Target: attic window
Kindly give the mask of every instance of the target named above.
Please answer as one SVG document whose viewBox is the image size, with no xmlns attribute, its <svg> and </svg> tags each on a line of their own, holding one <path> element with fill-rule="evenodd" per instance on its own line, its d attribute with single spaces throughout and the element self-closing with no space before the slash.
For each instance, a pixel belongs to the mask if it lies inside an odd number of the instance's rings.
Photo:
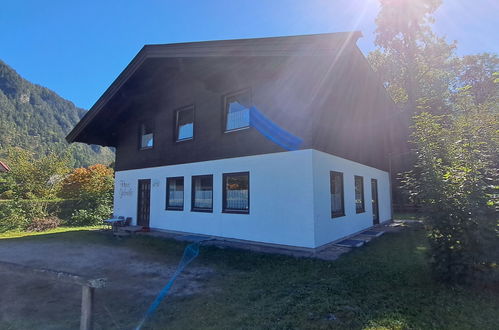
<svg viewBox="0 0 499 330">
<path fill-rule="evenodd" d="M 146 124 L 141 124 L 140 129 L 140 149 L 149 149 L 153 147 L 153 131 L 151 126 Z"/>
<path fill-rule="evenodd" d="M 225 125 L 225 132 L 232 131 L 242 129 L 249 127 L 250 123 L 250 112 L 251 102 L 250 93 L 248 89 L 243 91 L 237 92 L 226 96 L 224 101 Z"/>
<path fill-rule="evenodd" d="M 176 142 L 181 141 L 193 139 L 194 133 L 194 108 L 195 107 L 192 106 L 176 111 Z"/>
</svg>

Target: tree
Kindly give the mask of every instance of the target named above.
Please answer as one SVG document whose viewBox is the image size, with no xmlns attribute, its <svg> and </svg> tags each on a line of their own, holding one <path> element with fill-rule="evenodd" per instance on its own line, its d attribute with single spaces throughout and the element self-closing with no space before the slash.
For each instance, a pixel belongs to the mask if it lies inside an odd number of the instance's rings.
<svg viewBox="0 0 499 330">
<path fill-rule="evenodd" d="M 396 103 L 410 116 L 414 113 L 424 111 L 430 111 L 434 113 L 443 113 L 447 109 L 445 100 L 448 96 L 449 86 L 453 77 L 451 70 L 453 68 L 455 43 L 448 44 L 444 38 L 438 37 L 432 32 L 431 25 L 434 21 L 432 15 L 441 4 L 441 0 L 380 0 L 381 6 L 380 11 L 376 19 L 377 26 L 375 44 L 380 48 L 369 54 L 368 58 L 375 71 L 381 75 L 387 89 Z"/>
<path fill-rule="evenodd" d="M 461 89 L 466 88 L 472 98 L 473 103 L 476 105 L 489 103 L 492 107 L 488 108 L 493 111 L 498 111 L 499 97 L 499 57 L 495 54 L 484 53 L 480 54 L 463 56 L 456 64 L 457 77 L 456 78 L 456 89 Z"/>
<path fill-rule="evenodd" d="M 9 148 L 7 151 L 8 161 L 12 170 L 4 174 L 4 178 L 12 193 L 12 200 L 3 204 L 0 210 L 0 231 L 15 229 L 31 229 L 38 230 L 42 228 L 52 228 L 58 225 L 59 220 L 53 217 L 49 217 L 48 204 L 49 206 L 49 199 L 56 197 L 57 193 L 61 186 L 62 179 L 69 170 L 69 160 L 67 155 L 59 155 L 54 153 L 50 153 L 46 156 L 36 158 L 31 152 L 20 148 Z"/>
<path fill-rule="evenodd" d="M 114 169 L 101 164 L 97 164 L 86 168 L 79 168 L 75 169 L 66 177 L 62 183 L 62 188 L 59 195 L 64 198 L 73 198 L 78 200 L 79 206 L 71 216 L 71 224 L 76 225 L 92 225 L 100 223 L 112 213 L 112 206 L 114 182 Z"/>
<path fill-rule="evenodd" d="M 112 197 L 114 182 L 114 173 L 113 169 L 101 164 L 97 164 L 84 168 L 78 168 L 73 170 L 62 182 L 62 189 L 59 195 L 64 198 L 89 199 L 108 199 Z"/>
<path fill-rule="evenodd" d="M 499 223 L 495 215 L 499 205 L 498 200 L 499 193 L 498 178 L 499 157 L 497 153 L 499 149 L 499 114 L 488 111 L 479 111 L 472 107 L 461 113 L 443 116 L 435 116 L 425 112 L 416 116 L 414 122 L 413 141 L 416 147 L 417 159 L 413 170 L 406 175 L 405 183 L 413 198 L 418 200 L 428 215 L 425 223 L 431 248 L 431 262 L 434 273 L 438 279 L 453 283 L 466 283 L 491 274 L 499 257 Z"/>
<path fill-rule="evenodd" d="M 54 198 L 61 186 L 61 182 L 65 174 L 69 172 L 69 157 L 63 153 L 63 155 L 52 153 L 41 157 L 35 158 L 32 152 L 16 147 L 7 149 L 7 158 L 11 167 L 11 171 L 6 174 L 6 179 L 14 193 L 14 196 L 19 199 L 47 199 Z"/>
</svg>

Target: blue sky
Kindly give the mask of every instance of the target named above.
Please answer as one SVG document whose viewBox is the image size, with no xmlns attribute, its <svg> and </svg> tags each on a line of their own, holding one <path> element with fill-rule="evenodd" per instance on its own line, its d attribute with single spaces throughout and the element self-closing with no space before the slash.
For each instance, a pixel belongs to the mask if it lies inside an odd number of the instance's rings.
<svg viewBox="0 0 499 330">
<path fill-rule="evenodd" d="M 378 0 L 191 0 L 93 1 L 63 0 L 32 1 L 22 0 L 13 0 L 2 3 L 0 14 L 0 58 L 28 80 L 46 86 L 83 108 L 89 109 L 144 44 L 292 35 L 357 30 L 361 30 L 365 36 L 357 42 L 365 55 L 374 48 L 374 22 L 378 9 Z M 449 39 L 458 41 L 458 55 L 485 52 L 499 52 L 499 0 L 444 0 L 444 4 L 437 12 L 435 30 Z"/>
</svg>

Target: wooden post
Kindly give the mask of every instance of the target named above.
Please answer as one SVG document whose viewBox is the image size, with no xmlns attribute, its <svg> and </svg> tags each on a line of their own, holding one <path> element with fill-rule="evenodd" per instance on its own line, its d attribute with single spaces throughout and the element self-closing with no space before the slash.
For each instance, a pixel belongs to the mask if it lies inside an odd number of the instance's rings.
<svg viewBox="0 0 499 330">
<path fill-rule="evenodd" d="M 103 288 L 106 284 L 106 279 L 104 278 L 91 279 L 78 275 L 70 273 L 41 268 L 35 268 L 8 262 L 0 261 L 0 269 L 9 271 L 27 273 L 33 273 L 40 277 L 45 279 L 81 285 L 82 287 L 82 298 L 81 313 L 80 330 L 91 330 L 93 327 L 93 318 L 92 318 L 94 294 L 95 288 Z"/>
<path fill-rule="evenodd" d="M 94 287 L 82 286 L 82 298 L 81 313 L 80 330 L 93 330 L 93 321 L 92 317 L 93 311 Z"/>
</svg>

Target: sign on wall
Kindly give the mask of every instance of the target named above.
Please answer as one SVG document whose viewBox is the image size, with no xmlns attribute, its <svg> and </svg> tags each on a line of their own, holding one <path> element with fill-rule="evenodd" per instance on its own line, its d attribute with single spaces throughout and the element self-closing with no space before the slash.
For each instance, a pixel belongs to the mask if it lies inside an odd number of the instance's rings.
<svg viewBox="0 0 499 330">
<path fill-rule="evenodd" d="M 132 196 L 133 193 L 131 184 L 123 180 L 120 180 L 118 192 L 118 195 L 119 199 L 127 198 Z"/>
</svg>

